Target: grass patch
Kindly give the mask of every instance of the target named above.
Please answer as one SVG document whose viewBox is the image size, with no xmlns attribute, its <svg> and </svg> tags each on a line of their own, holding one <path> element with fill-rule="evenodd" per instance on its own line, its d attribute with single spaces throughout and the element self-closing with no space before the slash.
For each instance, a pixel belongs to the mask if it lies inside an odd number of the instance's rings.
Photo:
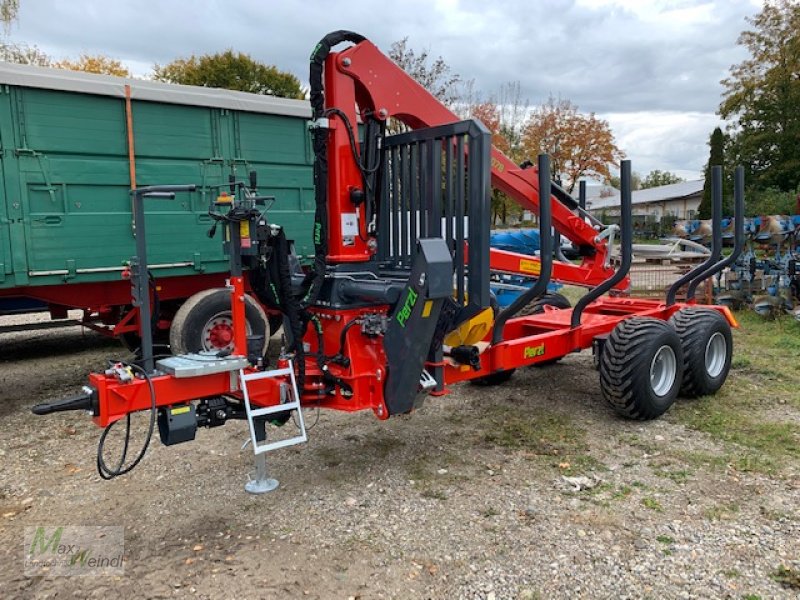
<svg viewBox="0 0 800 600">
<path fill-rule="evenodd" d="M 671 537 L 667 535 L 660 535 L 655 539 L 659 542 L 666 545 L 670 545 L 674 543 L 674 539 Z"/>
<path fill-rule="evenodd" d="M 795 423 L 761 420 L 756 409 L 733 405 L 718 397 L 698 401 L 694 403 L 675 405 L 674 417 L 688 427 L 708 434 L 716 439 L 736 447 L 729 447 L 726 462 L 743 471 L 754 471 L 772 473 L 778 470 L 781 464 L 791 458 L 800 458 L 800 429 Z M 716 458 L 711 462 L 719 462 Z"/>
<path fill-rule="evenodd" d="M 740 328 L 734 331 L 734 356 L 732 362 L 732 380 L 725 385 L 727 389 L 733 383 L 745 392 L 741 400 L 753 400 L 759 403 L 785 403 L 800 407 L 800 399 L 796 392 L 800 383 L 800 372 L 794 368 L 792 357 L 800 355 L 800 327 L 795 320 L 787 316 L 782 316 L 772 321 L 765 321 L 750 310 L 737 311 L 736 317 L 740 324 Z M 768 385 L 769 394 L 764 396 L 764 385 Z"/>
<path fill-rule="evenodd" d="M 722 571 L 722 573 L 726 578 L 731 579 L 739 578 L 741 576 L 741 572 L 738 570 L 734 568 Z"/>
<path fill-rule="evenodd" d="M 708 508 L 704 509 L 703 514 L 708 520 L 715 521 L 719 521 L 732 518 L 739 513 L 740 508 L 738 504 L 734 503 L 721 503 Z"/>
<path fill-rule="evenodd" d="M 662 512 L 663 508 L 659 502 L 655 498 L 649 497 L 645 497 L 641 499 L 641 504 L 646 508 L 653 511 Z"/>
<path fill-rule="evenodd" d="M 776 462 L 769 457 L 751 452 L 746 449 L 735 448 L 718 453 L 714 453 L 698 451 L 687 451 L 679 450 L 673 451 L 674 456 L 691 466 L 707 468 L 713 470 L 724 470 L 730 468 L 740 472 L 755 472 L 770 475 L 776 474 L 779 470 Z"/>
<path fill-rule="evenodd" d="M 586 431 L 576 425 L 568 415 L 540 408 L 534 409 L 518 406 L 499 405 L 489 407 L 479 421 L 476 431 L 481 432 L 484 442 L 494 446 L 523 451 L 533 455 L 564 458 L 571 466 L 565 470 L 571 470 L 573 465 L 596 466 L 600 463 L 587 455 Z"/>
<path fill-rule="evenodd" d="M 621 500 L 626 498 L 630 496 L 633 492 L 633 488 L 626 485 L 622 485 L 612 494 L 611 499 L 614 500 Z"/>
<path fill-rule="evenodd" d="M 692 472 L 686 469 L 673 470 L 661 469 L 654 469 L 654 474 L 657 476 L 668 479 L 678 484 L 685 484 Z"/>
<path fill-rule="evenodd" d="M 706 433 L 725 444 L 724 452 L 718 457 L 708 458 L 686 456 L 687 459 L 697 458 L 711 466 L 729 466 L 741 471 L 752 471 L 770 474 L 778 473 L 787 461 L 800 458 L 800 427 L 795 423 L 765 416 L 764 409 L 774 409 L 784 404 L 792 410 L 800 407 L 800 373 L 793 358 L 800 354 L 800 328 L 793 319 L 781 318 L 766 322 L 750 311 L 741 311 L 736 315 L 741 327 L 734 331 L 734 354 L 731 373 L 723 389 L 714 398 L 701 398 L 696 401 L 676 404 L 669 417 L 692 429 Z"/>
<path fill-rule="evenodd" d="M 608 467 L 603 463 L 592 456 L 587 454 L 578 454 L 570 457 L 569 461 L 565 462 L 560 461 L 555 464 L 564 475 L 573 476 L 590 472 L 603 472 L 608 471 Z"/>
<path fill-rule="evenodd" d="M 794 569 L 781 565 L 771 574 L 773 580 L 790 589 L 796 590 L 800 590 L 800 572 Z"/>
</svg>

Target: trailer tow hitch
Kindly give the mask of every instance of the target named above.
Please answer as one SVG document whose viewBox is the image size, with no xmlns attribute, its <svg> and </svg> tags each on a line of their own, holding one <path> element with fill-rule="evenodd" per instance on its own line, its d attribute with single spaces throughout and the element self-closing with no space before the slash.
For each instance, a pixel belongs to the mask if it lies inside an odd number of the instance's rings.
<svg viewBox="0 0 800 600">
<path fill-rule="evenodd" d="M 61 400 L 38 404 L 32 407 L 33 414 L 40 415 L 45 415 L 57 412 L 84 410 L 94 415 L 97 410 L 97 391 L 89 386 L 83 386 L 81 393 Z"/>
</svg>

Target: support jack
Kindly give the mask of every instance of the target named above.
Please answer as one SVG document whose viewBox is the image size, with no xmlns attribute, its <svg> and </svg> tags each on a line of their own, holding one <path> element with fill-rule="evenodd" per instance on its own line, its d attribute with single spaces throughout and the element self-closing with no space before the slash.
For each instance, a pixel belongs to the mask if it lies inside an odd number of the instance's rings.
<svg viewBox="0 0 800 600">
<path fill-rule="evenodd" d="M 266 460 L 266 453 L 257 453 L 254 457 L 255 470 L 253 475 L 245 485 L 245 492 L 256 495 L 264 494 L 275 490 L 279 487 L 279 483 L 277 479 L 269 477 Z M 256 419 L 253 423 L 256 439 L 260 442 L 266 441 L 266 421 L 263 419 Z"/>
</svg>

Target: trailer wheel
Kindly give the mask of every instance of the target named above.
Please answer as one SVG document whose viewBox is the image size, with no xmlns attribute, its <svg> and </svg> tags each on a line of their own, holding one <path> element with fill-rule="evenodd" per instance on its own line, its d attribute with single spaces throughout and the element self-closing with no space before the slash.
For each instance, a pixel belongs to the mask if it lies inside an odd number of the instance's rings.
<svg viewBox="0 0 800 600">
<path fill-rule="evenodd" d="M 193 295 L 180 307 L 172 321 L 169 338 L 172 354 L 179 354 L 215 350 L 220 351 L 233 349 L 233 331 L 230 304 L 230 292 L 225 289 L 208 289 Z M 246 296 L 245 310 L 246 318 L 246 327 L 248 335 L 267 335 L 267 318 L 260 306 L 250 296 Z"/>
<path fill-rule="evenodd" d="M 632 419 L 647 420 L 660 416 L 673 404 L 680 390 L 683 374 L 683 357 L 680 338 L 673 328 L 658 319 L 642 317 L 631 317 L 620 322 L 611 333 L 606 341 L 600 362 L 600 383 L 604 398 L 619 415 Z"/>
<path fill-rule="evenodd" d="M 724 316 L 715 310 L 692 308 L 684 308 L 673 315 L 669 321 L 681 340 L 684 371 L 680 394 L 688 398 L 714 394 L 722 387 L 729 373 L 733 350 L 733 341 L 730 327 Z"/>
<path fill-rule="evenodd" d="M 544 295 L 532 301 L 520 311 L 519 316 L 524 316 L 537 314 L 541 314 L 545 310 L 544 306 L 550 306 L 555 308 L 564 309 L 571 308 L 572 306 L 569 300 L 561 294 L 557 293 L 545 293 Z"/>
<path fill-rule="evenodd" d="M 570 302 L 564 295 L 557 293 L 547 293 L 531 302 L 521 311 L 520 315 L 531 315 L 540 314 L 545 311 L 545 306 L 549 306 L 561 309 L 567 309 L 572 307 Z M 531 366 L 538 368 L 555 364 L 560 361 L 563 357 L 559 357 L 553 359 L 537 363 Z"/>
</svg>

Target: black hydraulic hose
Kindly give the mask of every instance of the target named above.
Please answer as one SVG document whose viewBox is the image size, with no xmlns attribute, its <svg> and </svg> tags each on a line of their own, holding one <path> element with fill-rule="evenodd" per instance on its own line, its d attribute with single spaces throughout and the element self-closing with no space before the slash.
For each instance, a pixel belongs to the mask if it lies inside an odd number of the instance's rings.
<svg viewBox="0 0 800 600">
<path fill-rule="evenodd" d="M 290 348 L 295 354 L 297 366 L 297 383 L 299 392 L 302 397 L 305 381 L 305 355 L 303 343 L 304 332 L 307 326 L 307 321 L 303 314 L 303 310 L 298 300 L 293 293 L 289 263 L 289 243 L 282 229 L 274 240 L 273 249 L 274 253 L 273 260 L 277 261 L 276 268 L 278 279 L 278 298 L 282 306 L 283 313 L 287 316 L 292 335 L 292 342 Z"/>
<path fill-rule="evenodd" d="M 315 254 L 313 267 L 304 281 L 304 293 L 301 303 L 303 309 L 313 304 L 319 295 L 324 280 L 327 264 L 328 242 L 327 180 L 328 176 L 327 142 L 328 138 L 328 128 L 314 127 L 312 136 L 314 156 L 315 216 L 313 235 Z M 318 43 L 311 54 L 309 76 L 312 117 L 315 120 L 323 118 L 325 110 L 325 101 L 323 75 L 324 63 L 333 47 L 344 42 L 360 43 L 365 40 L 364 36 L 345 30 L 340 30 L 328 34 Z"/>
<path fill-rule="evenodd" d="M 133 363 L 122 363 L 141 374 L 146 380 L 149 390 L 151 402 L 150 418 L 147 434 L 141 450 L 131 464 L 123 468 L 129 446 L 131 422 L 131 414 L 126 414 L 126 429 L 121 457 L 116 467 L 112 468 L 106 464 L 103 454 L 106 438 L 117 421 L 113 422 L 105 428 L 98 443 L 97 458 L 97 470 L 102 479 L 109 480 L 132 471 L 142 460 L 151 442 L 155 426 L 157 407 L 155 390 L 150 375 L 141 367 Z"/>
<path fill-rule="evenodd" d="M 354 325 L 358 324 L 359 319 L 355 318 L 348 322 L 342 329 L 340 333 L 340 345 L 339 354 L 341 357 L 345 357 L 345 349 L 347 333 Z"/>
<path fill-rule="evenodd" d="M 632 239 L 633 235 L 632 218 L 631 160 L 623 160 L 621 164 L 620 175 L 621 186 L 620 195 L 621 204 L 620 209 L 620 226 L 621 264 L 614 274 L 580 298 L 573 309 L 571 317 L 571 328 L 575 329 L 580 326 L 583 311 L 589 304 L 610 290 L 627 276 L 632 262 Z"/>
</svg>

